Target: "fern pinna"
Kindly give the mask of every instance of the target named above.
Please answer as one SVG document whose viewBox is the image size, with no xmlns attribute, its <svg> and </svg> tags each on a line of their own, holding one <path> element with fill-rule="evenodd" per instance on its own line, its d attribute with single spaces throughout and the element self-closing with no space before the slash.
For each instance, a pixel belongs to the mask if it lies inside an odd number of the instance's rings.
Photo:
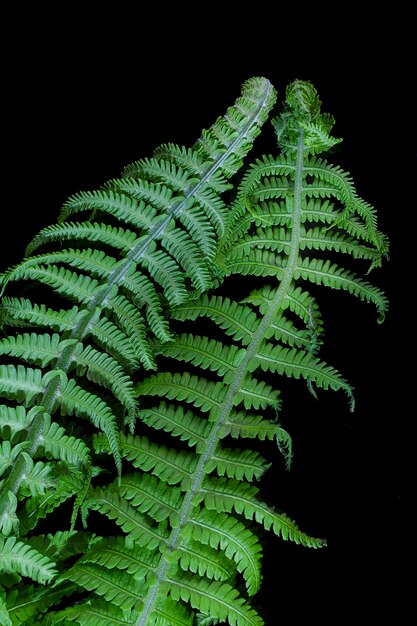
<svg viewBox="0 0 417 626">
<path fill-rule="evenodd" d="M 98 540 L 75 565 L 61 576 L 61 584 L 72 583 L 92 593 L 52 617 L 57 622 L 88 625 L 185 626 L 228 623 L 234 626 L 260 626 L 264 622 L 250 601 L 261 585 L 261 547 L 253 521 L 287 540 L 317 549 L 325 542 L 306 535 L 286 516 L 263 502 L 254 483 L 269 466 L 260 454 L 244 445 L 244 439 L 275 440 L 289 464 L 291 457 L 290 438 L 277 421 L 279 394 L 269 373 L 304 379 L 313 395 L 317 388 L 344 390 L 353 409 L 352 389 L 337 371 L 318 357 L 323 327 L 316 301 L 307 289 L 309 283 L 342 289 L 376 305 L 381 320 L 388 304 L 381 291 L 329 259 L 332 251 L 363 259 L 378 267 L 388 245 L 383 235 L 377 230 L 374 209 L 358 197 L 348 175 L 316 155 L 332 147 L 338 141 L 330 136 L 333 118 L 320 112 L 320 100 L 311 84 L 297 81 L 288 88 L 285 111 L 274 123 L 281 148 L 281 156 L 264 158 L 252 166 L 243 179 L 217 259 L 222 277 L 217 277 L 220 288 L 171 310 L 178 334 L 171 343 L 154 342 L 154 353 L 159 355 L 160 372 L 139 383 L 136 390 L 141 399 L 141 433 L 121 436 L 121 454 L 132 469 L 111 485 L 90 490 L 82 506 L 85 519 L 90 510 L 101 512 L 121 528 L 120 536 Z M 239 302 L 223 295 L 229 284 L 251 275 L 257 287 Z M 107 438 L 102 433 L 95 437 L 96 452 L 111 452 Z M 231 444 L 234 439 L 242 440 L 241 449 Z"/>
<path fill-rule="evenodd" d="M 121 473 L 120 433 L 126 423 L 133 431 L 137 408 L 132 376 L 137 368 L 155 369 L 155 362 L 149 341 L 152 336 L 162 343 L 172 340 L 166 313 L 168 307 L 181 304 L 190 293 L 197 295 L 211 286 L 211 268 L 218 238 L 225 234 L 226 209 L 220 195 L 231 186 L 227 180 L 238 170 L 275 100 L 274 90 L 267 79 L 249 79 L 236 103 L 189 149 L 170 144 L 159 147 L 153 157 L 129 165 L 121 178 L 109 181 L 100 191 L 77 193 L 64 204 L 58 223 L 41 231 L 28 246 L 26 260 L 2 275 L 2 290 L 9 289 L 1 304 L 1 326 L 21 328 L 25 331 L 0 339 L 0 394 L 0 425 L 2 440 L 0 451 L 0 527 L 2 531 L 0 573 L 11 574 L 13 583 L 25 575 L 40 583 L 51 581 L 55 574 L 54 555 L 62 554 L 54 546 L 64 544 L 63 536 L 52 535 L 35 541 L 32 536 L 35 523 L 76 493 L 73 519 L 92 478 L 100 471 L 94 464 L 89 444 L 92 431 L 76 418 L 84 418 L 104 434 L 119 474 Z M 71 532 L 66 538 L 64 555 L 82 552 L 87 545 Z M 26 297 L 19 297 L 11 290 L 15 281 L 28 281 Z M 24 618 L 13 609 L 5 622 L 24 623 Z M 15 590 L 8 606 L 19 604 L 21 598 Z M 57 307 L 43 305 L 40 297 L 50 298 Z"/>
</svg>

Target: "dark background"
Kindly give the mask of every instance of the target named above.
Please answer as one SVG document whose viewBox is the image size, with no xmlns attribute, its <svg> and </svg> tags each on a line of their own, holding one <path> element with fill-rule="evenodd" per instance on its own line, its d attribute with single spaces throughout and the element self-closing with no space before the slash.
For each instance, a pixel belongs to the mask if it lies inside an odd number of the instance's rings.
<svg viewBox="0 0 417 626">
<path fill-rule="evenodd" d="M 392 240 L 391 260 L 370 276 L 371 280 L 387 292 L 392 305 L 384 326 L 377 325 L 373 308 L 337 292 L 323 295 L 322 307 L 327 329 L 324 355 L 355 387 L 357 409 L 352 416 L 342 394 L 322 393 L 317 403 L 300 383 L 284 385 L 282 421 L 293 436 L 295 457 L 292 473 L 286 474 L 279 460 L 265 479 L 265 496 L 298 522 L 310 534 L 327 537 L 328 549 L 313 552 L 275 539 L 266 538 L 265 583 L 257 602 L 268 626 L 274 626 L 283 618 L 339 623 L 348 618 L 377 618 L 393 613 L 397 624 L 406 623 L 412 605 L 406 572 L 411 530 L 406 513 L 411 436 L 407 431 L 411 411 L 404 399 L 404 363 L 398 337 L 407 342 L 411 320 L 405 322 L 400 310 L 405 253 L 404 234 L 404 206 L 399 199 L 403 185 L 399 143 L 408 115 L 401 102 L 405 81 L 402 58 L 393 55 L 393 23 L 381 31 L 378 40 L 369 41 L 366 31 L 356 27 L 347 37 L 335 22 L 331 41 L 326 30 L 319 30 L 315 16 L 304 16 L 304 31 L 283 40 L 278 19 L 265 32 L 265 15 L 262 30 L 249 20 L 241 26 L 219 20 L 209 33 L 203 32 L 201 19 L 196 16 L 189 31 L 174 26 L 167 15 L 161 31 L 152 20 L 126 15 L 116 20 L 110 13 L 104 21 L 58 18 L 55 28 L 13 24 L 16 36 L 4 58 L 3 183 L 0 270 L 21 260 L 25 245 L 42 227 L 55 222 L 60 206 L 67 196 L 80 190 L 98 188 L 106 179 L 118 176 L 124 164 L 150 154 L 162 141 L 189 145 L 237 98 L 242 81 L 254 75 L 265 75 L 274 83 L 282 100 L 286 84 L 295 78 L 312 80 L 321 95 L 324 109 L 336 117 L 335 135 L 345 138 L 332 160 L 351 172 L 361 195 L 379 209 L 380 227 Z M 256 152 L 275 149 L 270 129 L 257 143 Z"/>
</svg>

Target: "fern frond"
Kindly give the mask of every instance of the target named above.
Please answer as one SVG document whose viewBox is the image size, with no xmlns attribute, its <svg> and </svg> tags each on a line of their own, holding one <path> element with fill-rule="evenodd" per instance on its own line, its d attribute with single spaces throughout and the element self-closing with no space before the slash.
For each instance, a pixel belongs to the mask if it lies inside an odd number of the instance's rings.
<svg viewBox="0 0 417 626">
<path fill-rule="evenodd" d="M 328 366 L 318 359 L 315 358 L 308 352 L 294 348 L 286 348 L 266 343 L 258 353 L 248 364 L 249 372 L 259 367 L 264 371 L 270 371 L 274 372 L 298 379 L 302 377 L 325 389 L 331 388 L 336 391 L 340 389 L 346 392 L 350 399 L 352 396 L 352 389 L 334 368 Z"/>
<path fill-rule="evenodd" d="M 114 537 L 116 538 L 103 539 L 96 542 L 83 556 L 80 562 L 99 564 L 111 570 L 116 568 L 129 574 L 133 574 L 137 579 L 143 579 L 152 572 L 158 561 L 158 555 L 150 550 L 142 551 L 140 544 L 135 542 L 131 537 Z"/>
<path fill-rule="evenodd" d="M 219 446 L 206 466 L 205 470 L 208 474 L 214 471 L 220 476 L 226 476 L 230 478 L 236 478 L 239 480 L 245 479 L 251 481 L 255 479 L 259 480 L 263 473 L 267 470 L 270 465 L 266 463 L 262 456 L 257 451 L 223 448 Z"/>
<path fill-rule="evenodd" d="M 165 356 L 170 356 L 180 361 L 185 361 L 202 368 L 217 372 L 219 376 L 222 376 L 238 365 L 242 352 L 235 346 L 225 346 L 220 342 L 204 337 L 195 337 L 192 335 L 180 335 L 171 342 L 167 348 L 163 350 Z M 154 350 L 156 354 L 162 347 L 157 345 Z"/>
<path fill-rule="evenodd" d="M 186 441 L 189 446 L 201 446 L 204 442 L 210 430 L 209 424 L 190 411 L 185 411 L 181 405 L 175 407 L 164 402 L 163 401 L 158 407 L 140 410 L 140 417 L 143 422 L 159 430 L 163 430 L 175 436 L 179 437 L 181 441 Z M 134 457 L 130 458 L 133 462 Z"/>
<path fill-rule="evenodd" d="M 220 194 L 231 187 L 227 179 L 237 172 L 274 103 L 275 92 L 267 79 L 253 79 L 243 87 L 243 98 L 220 120 L 190 149 L 169 147 L 127 168 L 125 177 L 110 181 L 98 191 L 83 191 L 72 196 L 63 206 L 58 224 L 43 229 L 28 246 L 24 261 L 0 277 L 1 296 L 12 282 L 26 282 L 27 298 L 4 297 L 1 305 L 0 322 L 2 327 L 23 327 L 23 333 L 0 340 L 0 354 L 23 362 L 0 365 L 0 394 L 9 401 L 2 410 L 5 420 L 2 430 L 6 435 L 10 451 L 4 448 L 5 477 L 0 490 L 0 521 L 8 533 L 18 525 L 16 510 L 18 500 L 31 493 L 34 509 L 45 513 L 51 509 L 38 501 L 46 487 L 48 471 L 60 473 L 60 464 L 66 464 L 68 473 L 83 465 L 87 476 L 74 502 L 77 511 L 91 477 L 91 461 L 81 440 L 55 425 L 55 413 L 71 417 L 76 425 L 79 418 L 86 418 L 99 430 L 105 433 L 119 474 L 122 470 L 118 436 L 121 416 L 133 432 L 137 410 L 132 391 L 133 372 L 140 367 L 155 369 L 155 361 L 150 345 L 153 336 L 163 343 L 171 339 L 167 306 L 183 303 L 191 293 L 195 296 L 210 286 L 217 240 L 225 232 L 226 208 Z M 55 309 L 36 303 L 39 285 L 51 291 L 56 299 L 74 302 L 76 306 Z M 68 496 L 59 479 L 56 491 L 50 495 L 54 507 Z M 38 411 L 21 413 L 13 403 L 39 407 Z M 93 392 L 98 385 L 107 391 L 104 398 Z M 41 455 L 47 459 L 31 464 L 32 459 Z M 23 517 L 30 527 L 23 502 Z M 27 364 L 36 364 L 40 369 L 29 368 Z M 92 386 L 80 380 L 85 376 Z M 63 427 L 71 420 L 63 420 Z M 10 439 L 17 433 L 17 441 Z"/>
<path fill-rule="evenodd" d="M 96 395 L 83 389 L 76 384 L 74 379 L 70 379 L 60 391 L 59 398 L 60 408 L 62 415 L 74 415 L 74 413 L 80 416 L 88 419 L 98 428 L 106 434 L 118 471 L 121 472 L 121 462 L 119 444 L 119 435 L 114 416 L 109 406 Z"/>
<path fill-rule="evenodd" d="M 49 285 L 57 294 L 77 302 L 72 327 L 57 325 L 62 314 L 11 300 L 2 317 L 24 325 L 27 320 L 61 335 L 23 334 L 1 343 L 4 353 L 52 371 L 30 370 L 24 366 L 4 365 L 1 391 L 8 399 L 15 400 L 18 378 L 24 380 L 27 412 L 3 410 L 6 440 L 1 449 L 5 496 L 0 496 L 0 518 L 7 533 L 16 532 L 20 523 L 33 550 L 56 559 L 61 573 L 56 585 L 77 585 L 72 605 L 52 612 L 49 623 L 126 624 L 133 626 L 213 625 L 226 622 L 232 626 L 262 626 L 263 621 L 249 602 L 261 585 L 261 544 L 254 530 L 257 524 L 281 538 L 309 548 L 322 548 L 326 543 L 300 530 L 295 522 L 262 501 L 261 490 L 253 484 L 270 465 L 259 452 L 242 446 L 242 439 L 275 440 L 288 468 L 291 460 L 291 438 L 276 419 L 281 404 L 277 380 L 302 379 L 314 396 L 316 387 L 345 391 L 352 401 L 351 386 L 318 355 L 323 341 L 323 320 L 309 283 L 345 290 L 376 305 L 382 317 L 388 303 L 381 292 L 342 266 L 342 258 L 367 260 L 377 267 L 386 252 L 386 239 L 377 230 L 374 209 L 358 197 L 349 176 L 316 156 L 340 141 L 330 135 L 334 119 L 321 112 L 318 96 L 311 84 L 297 81 L 288 88 L 286 107 L 274 125 L 283 154 L 261 158 L 245 173 L 235 201 L 227 213 L 220 198 L 258 131 L 273 96 L 264 80 L 249 82 L 236 104 L 190 150 L 168 145 L 125 169 L 124 178 L 110 181 L 101 191 L 79 193 L 65 204 L 58 229 L 44 231 L 32 246 L 67 241 L 69 248 L 32 257 L 6 275 L 3 282 L 24 279 Z M 78 481 L 72 525 L 79 507 L 84 526 L 91 510 L 118 526 L 116 537 L 87 537 L 84 554 L 71 547 L 72 532 L 31 538 L 31 524 L 71 496 Z M 52 428 L 54 411 L 89 419 L 99 432 L 90 437 L 94 455 L 112 454 L 116 461 L 118 480 L 102 478 L 99 488 L 89 483 L 99 470 L 92 465 L 87 446 L 78 446 L 78 433 Z M 228 283 L 243 276 L 241 302 L 225 296 Z M 85 244 L 89 232 L 94 239 L 107 218 L 111 227 L 94 251 Z M 132 394 L 132 371 L 139 364 L 159 372 L 138 381 Z M 132 434 L 119 433 L 118 417 L 125 411 Z M 67 216 L 88 212 L 89 222 L 66 223 Z M 66 467 L 75 475 L 72 491 L 65 479 Z M 31 459 L 50 455 L 56 458 L 53 465 Z M 144 426 L 133 435 L 135 414 Z M 93 392 L 99 385 L 106 389 L 106 399 Z M 72 560 L 68 571 L 61 563 L 61 556 Z M 138 411 L 134 395 L 142 396 Z M 85 375 L 92 388 L 79 380 Z M 26 485 L 25 471 L 33 476 Z M 200 293 L 213 284 L 210 294 Z M 51 494 L 44 486 L 51 480 Z"/>
<path fill-rule="evenodd" d="M 204 295 L 198 300 L 187 303 L 187 305 L 175 307 L 172 313 L 173 318 L 179 320 L 186 320 L 196 319 L 201 316 L 205 316 L 211 319 L 223 330 L 229 335 L 233 336 L 245 345 L 249 342 L 253 333 L 256 328 L 256 314 L 251 311 L 248 307 L 243 307 L 241 304 L 234 302 L 227 298 L 223 298 L 216 296 L 208 296 Z"/>
<path fill-rule="evenodd" d="M 186 545 L 182 545 L 180 549 L 179 564 L 182 570 L 196 574 L 202 577 L 204 576 L 211 580 L 218 580 L 225 581 L 229 580 L 231 576 L 232 568 L 230 561 L 222 552 L 219 552 L 206 545 L 197 542 L 189 541 Z"/>
<path fill-rule="evenodd" d="M 8 611 L 6 603 L 1 594 L 0 597 L 0 617 L 1 623 L 5 626 L 13 626 L 13 623 L 10 617 L 9 611 Z"/>
<path fill-rule="evenodd" d="M 161 522 L 177 511 L 179 507 L 181 498 L 181 491 L 166 484 L 158 480 L 155 476 L 148 474 L 135 473 L 130 475 L 124 475 L 120 487 L 121 494 L 125 498 L 141 512 L 146 513 L 157 522 Z"/>
<path fill-rule="evenodd" d="M 28 411 L 23 406 L 19 405 L 15 407 L 11 407 L 4 405 L 0 405 L 0 432 L 5 439 L 13 437 L 16 433 L 26 429 L 32 420 L 35 414 L 39 411 L 34 407 Z"/>
</svg>

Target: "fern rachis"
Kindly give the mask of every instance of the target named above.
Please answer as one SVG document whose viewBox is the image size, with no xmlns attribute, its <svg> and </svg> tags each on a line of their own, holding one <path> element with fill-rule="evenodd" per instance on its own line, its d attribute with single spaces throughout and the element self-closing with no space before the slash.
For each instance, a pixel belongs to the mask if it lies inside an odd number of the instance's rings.
<svg viewBox="0 0 417 626">
<path fill-rule="evenodd" d="M 182 539 L 181 532 L 185 525 L 190 522 L 191 513 L 195 506 L 193 499 L 202 490 L 202 484 L 207 472 L 206 466 L 213 456 L 222 437 L 222 428 L 228 420 L 236 402 L 236 395 L 241 389 L 247 375 L 249 363 L 256 355 L 264 339 L 266 330 L 270 327 L 271 323 L 279 309 L 293 277 L 298 257 L 301 203 L 301 195 L 302 175 L 304 151 L 303 135 L 301 132 L 297 147 L 297 156 L 295 172 L 294 197 L 294 206 L 292 216 L 292 235 L 290 251 L 284 276 L 281 281 L 279 287 L 267 313 L 260 322 L 241 358 L 228 381 L 228 386 L 223 399 L 216 419 L 203 449 L 200 449 L 200 456 L 197 466 L 190 478 L 190 486 L 185 495 L 183 503 L 179 511 L 179 522 L 178 527 L 174 528 L 168 541 L 168 554 L 178 549 Z M 147 626 L 158 596 L 158 586 L 166 577 L 170 561 L 169 557 L 163 556 L 156 572 L 157 580 L 145 600 L 141 616 L 134 626 Z M 243 617 L 248 622 L 241 622 L 236 617 L 236 623 L 260 623 L 254 619 Z M 316 545 L 321 545 L 317 540 Z"/>
<path fill-rule="evenodd" d="M 229 417 L 235 403 L 237 392 L 241 389 L 248 370 L 248 366 L 252 358 L 256 355 L 273 318 L 280 308 L 283 298 L 293 277 L 298 256 L 301 200 L 302 170 L 304 151 L 302 132 L 297 144 L 297 157 L 295 175 L 293 220 L 292 221 L 292 241 L 285 276 L 281 282 L 268 312 L 261 321 L 248 346 L 243 357 L 233 373 L 233 377 L 228 381 L 228 389 L 222 402 L 221 409 L 203 450 L 200 450 L 200 458 L 196 468 L 190 478 L 190 485 L 179 512 L 179 526 L 173 530 L 168 542 L 169 552 L 173 552 L 178 548 L 181 541 L 181 530 L 190 520 L 190 513 L 194 507 L 193 498 L 201 489 L 203 480 L 206 475 L 206 465 L 213 456 L 222 436 L 222 428 Z M 156 571 L 157 581 L 144 602 L 144 607 L 140 618 L 135 626 L 146 626 L 157 598 L 158 584 L 164 580 L 169 564 L 169 558 L 161 557 L 161 563 Z"/>
</svg>

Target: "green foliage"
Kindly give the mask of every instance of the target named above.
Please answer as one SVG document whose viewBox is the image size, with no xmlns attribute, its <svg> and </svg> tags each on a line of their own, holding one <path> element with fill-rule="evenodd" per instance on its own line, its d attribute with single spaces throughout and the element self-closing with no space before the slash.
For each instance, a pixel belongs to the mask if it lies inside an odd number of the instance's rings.
<svg viewBox="0 0 417 626">
<path fill-rule="evenodd" d="M 16 332 L 0 339 L 0 430 L 2 437 L 0 452 L 0 527 L 6 546 L 0 570 L 44 583 L 54 577 L 40 569 L 34 553 L 18 537 L 33 540 L 36 524 L 68 500 L 73 499 L 73 515 L 65 520 L 72 526 L 98 468 L 93 465 L 92 431 L 97 430 L 104 434 L 120 480 L 122 466 L 120 441 L 125 425 L 133 432 L 138 413 L 133 384 L 141 369 L 156 369 L 153 341 L 166 342 L 173 340 L 168 321 L 168 309 L 202 293 L 210 287 L 218 239 L 225 234 L 227 212 L 221 194 L 232 187 L 228 179 L 237 172 L 275 101 L 275 92 L 267 79 L 254 78 L 243 85 L 241 97 L 190 149 L 169 144 L 159 147 L 151 159 L 143 159 L 126 167 L 121 178 L 109 181 L 99 191 L 83 191 L 69 198 L 62 208 L 58 223 L 43 229 L 27 247 L 25 259 L 0 277 L 1 294 L 0 323 L 3 329 L 11 328 Z M 118 507 L 118 490 L 106 505 L 108 514 L 125 528 L 132 505 Z M 0 608 L 6 621 L 13 620 L 13 606 L 1 596 Z M 48 306 L 37 301 L 41 296 L 63 304 Z M 13 295 L 26 282 L 26 298 Z M 91 492 L 82 511 L 95 506 Z M 26 556 L 27 563 L 14 557 L 11 549 Z"/>
<path fill-rule="evenodd" d="M 275 441 L 288 470 L 292 459 L 291 438 L 279 422 L 280 392 L 276 383 L 286 378 L 301 379 L 316 398 L 320 389 L 345 392 L 353 411 L 353 390 L 338 371 L 319 357 L 324 325 L 316 299 L 317 286 L 343 290 L 375 305 L 382 321 L 388 303 L 383 293 L 342 265 L 345 256 L 370 262 L 370 269 L 379 266 L 387 250 L 386 237 L 377 230 L 375 209 L 358 197 L 348 174 L 317 156 L 340 142 L 330 134 L 334 119 L 321 112 L 319 96 L 311 84 L 296 80 L 288 89 L 284 110 L 273 123 L 281 153 L 261 158 L 247 170 L 227 215 L 218 195 L 228 188 L 227 178 L 236 171 L 272 101 L 272 89 L 266 81 L 254 79 L 245 87 L 244 96 L 191 150 L 170 145 L 160 147 L 153 157 L 128 166 L 121 180 L 110 181 L 101 191 L 77 194 L 64 205 L 61 224 L 44 230 L 32 243 L 30 252 L 47 243 L 79 240 L 80 246 L 29 258 L 5 275 L 5 280 L 39 280 L 77 303 L 70 309 L 57 311 L 24 299 L 5 297 L 2 318 L 12 326 L 48 328 L 52 333 L 26 332 L 0 341 L 2 353 L 35 366 L 7 364 L 1 368 L 1 393 L 13 402 L 1 407 L 0 471 L 4 472 L 3 520 L 7 532 L 5 568 L 15 579 L 0 596 L 0 615 L 6 624 L 25 623 L 152 626 L 208 626 L 227 623 L 233 626 L 263 626 L 252 600 L 262 584 L 262 547 L 258 528 L 305 547 L 322 548 L 326 540 L 311 537 L 286 515 L 265 502 L 257 484 L 271 463 L 246 440 Z M 81 534 L 73 528 L 45 535 L 33 534 L 37 523 L 74 495 L 86 530 Z M 66 415 L 87 418 L 99 432 L 85 438 L 77 428 L 67 432 Z M 34 603 L 19 613 L 20 596 L 25 603 L 22 575 L 35 580 Z M 227 287 L 238 280 L 249 288 L 239 302 L 231 297 Z M 101 465 L 108 469 L 107 455 L 114 457 L 118 471 L 102 474 L 99 487 L 93 483 Z M 74 213 L 93 212 L 84 223 L 66 221 Z M 101 537 L 87 531 L 100 527 L 99 515 L 110 530 Z M 16 565 L 12 551 L 26 555 L 28 563 Z M 52 580 L 50 603 L 39 590 Z M 96 250 L 81 244 L 84 240 L 100 242 Z M 132 373 L 139 364 L 155 373 Z M 52 410 L 61 412 L 60 424 L 50 418 Z"/>
</svg>

